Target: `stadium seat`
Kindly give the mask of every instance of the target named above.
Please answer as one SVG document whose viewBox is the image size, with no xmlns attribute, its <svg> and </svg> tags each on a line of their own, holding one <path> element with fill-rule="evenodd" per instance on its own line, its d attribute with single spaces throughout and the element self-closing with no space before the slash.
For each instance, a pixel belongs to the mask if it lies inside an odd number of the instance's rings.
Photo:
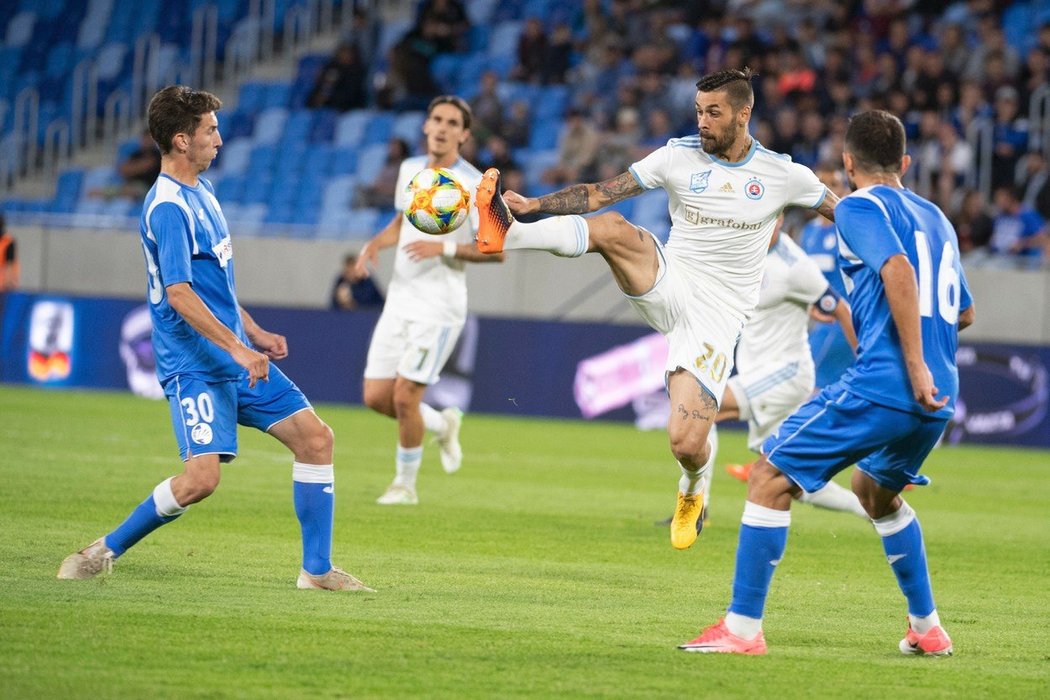
<svg viewBox="0 0 1050 700">
<path fill-rule="evenodd" d="M 392 138 L 399 138 L 405 141 L 411 146 L 420 140 L 422 133 L 422 127 L 426 117 L 425 112 L 417 111 L 410 111 L 399 114 L 395 121 L 392 130 L 389 135 Z"/>
<path fill-rule="evenodd" d="M 271 144 L 279 142 L 282 136 L 288 117 L 288 109 L 281 107 L 271 107 L 263 112 L 257 120 L 253 139 L 256 143 Z"/>
<path fill-rule="evenodd" d="M 389 112 L 379 112 L 365 126 L 360 143 L 361 147 L 379 143 L 386 143 L 390 137 L 395 121 L 395 116 Z"/>
<path fill-rule="evenodd" d="M 315 110 L 315 117 L 311 131 L 309 135 L 309 140 L 313 142 L 330 142 L 334 139 L 338 115 L 338 113 L 330 109 L 323 109 L 319 110 Z"/>
<path fill-rule="evenodd" d="M 383 166 L 388 148 L 386 143 L 376 143 L 367 146 L 359 150 L 356 174 L 358 181 L 365 183 L 369 183 L 373 182 L 381 170 Z"/>
<path fill-rule="evenodd" d="M 353 194 L 356 187 L 357 181 L 352 175 L 332 177 L 325 186 L 322 198 L 322 209 L 326 211 L 331 210 L 348 209 L 353 199 Z"/>
<path fill-rule="evenodd" d="M 356 146 L 360 144 L 367 123 L 374 117 L 377 112 L 370 110 L 351 110 L 338 119 L 335 130 L 334 141 L 336 145 Z"/>
<path fill-rule="evenodd" d="M 337 146 L 329 150 L 326 168 L 323 172 L 327 175 L 347 175 L 356 173 L 358 161 L 358 151 L 356 148 L 344 146 Z"/>
<path fill-rule="evenodd" d="M 4 43 L 7 47 L 25 47 L 30 41 L 33 35 L 33 31 L 37 16 L 35 12 L 23 11 L 14 16 L 8 24 L 6 37 Z"/>
<path fill-rule="evenodd" d="M 562 127 L 561 121 L 553 118 L 548 118 L 533 123 L 530 134 L 529 149 L 539 151 L 552 149 L 557 147 L 560 131 Z"/>
<path fill-rule="evenodd" d="M 64 171 L 58 176 L 55 195 L 53 201 L 53 211 L 60 212 L 72 212 L 80 196 L 84 174 L 82 170 L 73 169 Z"/>
<path fill-rule="evenodd" d="M 524 24 L 520 21 L 506 21 L 496 25 L 492 31 L 487 52 L 489 56 L 508 55 L 512 57 L 516 55 L 517 48 Z"/>
</svg>

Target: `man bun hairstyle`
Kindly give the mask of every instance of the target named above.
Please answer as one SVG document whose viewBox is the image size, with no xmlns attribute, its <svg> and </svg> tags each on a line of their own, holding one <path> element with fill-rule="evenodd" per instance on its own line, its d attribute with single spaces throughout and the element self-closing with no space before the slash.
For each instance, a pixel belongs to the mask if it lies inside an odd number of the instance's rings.
<svg viewBox="0 0 1050 700">
<path fill-rule="evenodd" d="M 745 106 L 752 107 L 754 103 L 754 94 L 752 86 L 752 79 L 757 76 L 746 66 L 743 70 L 733 69 L 725 69 L 704 75 L 696 84 L 697 91 L 704 92 L 726 91 L 730 103 L 734 110 L 738 110 Z"/>
<path fill-rule="evenodd" d="M 904 126 L 896 116 L 884 110 L 870 110 L 856 115 L 850 120 L 845 137 L 844 150 L 852 156 L 856 168 L 862 171 L 872 173 L 899 173 L 906 150 L 906 138 Z"/>
<path fill-rule="evenodd" d="M 464 129 L 470 129 L 473 116 L 471 106 L 463 99 L 454 95 L 439 95 L 432 100 L 428 106 L 427 111 L 428 116 L 438 105 L 445 104 L 450 104 L 459 109 L 462 116 Z"/>
<path fill-rule="evenodd" d="M 193 134 L 199 125 L 203 115 L 221 109 L 222 101 L 213 94 L 179 85 L 164 87 L 154 95 L 148 106 L 147 119 L 149 133 L 163 155 L 172 151 L 174 135 L 181 133 Z"/>
</svg>

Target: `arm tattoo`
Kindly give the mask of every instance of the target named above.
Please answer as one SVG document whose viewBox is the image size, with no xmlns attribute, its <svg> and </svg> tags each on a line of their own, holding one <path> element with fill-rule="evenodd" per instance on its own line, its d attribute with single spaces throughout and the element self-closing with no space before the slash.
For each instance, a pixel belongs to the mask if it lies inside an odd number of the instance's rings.
<svg viewBox="0 0 1050 700">
<path fill-rule="evenodd" d="M 835 205 L 840 201 L 839 197 L 829 190 L 826 190 L 825 197 L 821 204 L 816 209 L 817 212 L 826 218 L 831 221 L 835 221 L 834 212 Z"/>
<path fill-rule="evenodd" d="M 599 206 L 603 207 L 637 195 L 644 191 L 630 172 L 625 172 L 618 176 L 595 185 L 596 192 L 599 200 Z"/>
<path fill-rule="evenodd" d="M 628 171 L 618 176 L 594 185 L 574 185 L 538 199 L 540 212 L 551 214 L 581 214 L 590 212 L 642 193 L 644 190 Z M 595 205 L 591 204 L 592 187 L 596 197 Z"/>
<path fill-rule="evenodd" d="M 590 211 L 588 204 L 588 185 L 574 185 L 554 193 L 539 198 L 539 212 L 553 214 L 581 214 Z"/>
</svg>

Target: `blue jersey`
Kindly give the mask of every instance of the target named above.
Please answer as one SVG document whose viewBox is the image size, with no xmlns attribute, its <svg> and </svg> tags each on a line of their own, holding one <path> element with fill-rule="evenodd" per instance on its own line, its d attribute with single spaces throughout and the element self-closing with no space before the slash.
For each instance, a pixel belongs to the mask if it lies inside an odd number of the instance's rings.
<svg viewBox="0 0 1050 700">
<path fill-rule="evenodd" d="M 839 257 L 859 342 L 856 362 L 843 379 L 848 390 L 874 403 L 931 416 L 951 417 L 958 392 L 958 374 L 955 358 L 957 343 L 957 324 L 959 313 L 973 304 L 960 261 L 956 235 L 950 223 L 935 205 L 907 190 L 880 185 L 858 190 L 842 200 L 834 212 L 840 242 Z M 914 398 L 880 272 L 886 261 L 897 254 L 905 254 L 917 274 L 924 360 L 941 395 L 949 397 L 948 405 L 936 413 L 927 413 Z"/>
<path fill-rule="evenodd" d="M 799 244 L 808 257 L 815 261 L 827 280 L 830 287 L 842 297 L 846 296 L 845 286 L 838 265 L 838 238 L 834 224 L 819 216 L 805 225 L 801 232 Z"/>
<path fill-rule="evenodd" d="M 222 324 L 228 327 L 247 345 L 247 341 L 236 295 L 231 242 L 227 225 L 210 183 L 202 178 L 196 187 L 189 187 L 162 173 L 146 196 L 140 224 L 140 231 L 147 269 L 147 293 L 153 326 L 152 337 L 158 377 L 162 385 L 176 375 L 188 375 L 213 382 L 239 378 L 246 372 L 230 355 L 196 331 L 170 306 L 166 292 L 168 286 L 183 282 L 191 284 L 194 291 Z"/>
</svg>

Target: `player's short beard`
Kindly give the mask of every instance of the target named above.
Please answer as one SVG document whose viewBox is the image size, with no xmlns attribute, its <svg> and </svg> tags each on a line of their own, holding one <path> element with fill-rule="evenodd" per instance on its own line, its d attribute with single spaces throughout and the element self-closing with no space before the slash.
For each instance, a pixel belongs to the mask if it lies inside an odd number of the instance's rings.
<svg viewBox="0 0 1050 700">
<path fill-rule="evenodd" d="M 721 135 L 713 135 L 709 137 L 700 136 L 704 152 L 712 155 L 729 157 L 728 151 L 732 146 L 736 138 L 735 131 L 731 128 Z M 710 147 L 704 142 L 709 140 L 711 143 Z"/>
</svg>

